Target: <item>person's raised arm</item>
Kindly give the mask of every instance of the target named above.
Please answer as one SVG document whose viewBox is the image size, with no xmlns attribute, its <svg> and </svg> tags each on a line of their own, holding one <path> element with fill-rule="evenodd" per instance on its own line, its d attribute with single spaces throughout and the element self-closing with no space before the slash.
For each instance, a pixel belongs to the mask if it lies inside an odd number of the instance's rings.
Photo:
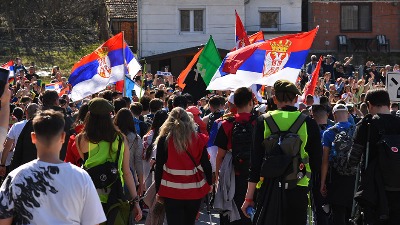
<svg viewBox="0 0 400 225">
<path fill-rule="evenodd" d="M 352 56 L 344 63 L 344 67 L 345 66 L 349 65 L 353 58 L 353 56 Z"/>
</svg>

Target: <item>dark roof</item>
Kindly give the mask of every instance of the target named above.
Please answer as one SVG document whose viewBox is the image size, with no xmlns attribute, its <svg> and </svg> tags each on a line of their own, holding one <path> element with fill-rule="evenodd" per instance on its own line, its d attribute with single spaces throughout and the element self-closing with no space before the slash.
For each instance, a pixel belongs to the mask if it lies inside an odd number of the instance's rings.
<svg viewBox="0 0 400 225">
<path fill-rule="evenodd" d="M 108 13 L 110 19 L 137 19 L 137 0 L 106 0 L 105 2 Z"/>
</svg>

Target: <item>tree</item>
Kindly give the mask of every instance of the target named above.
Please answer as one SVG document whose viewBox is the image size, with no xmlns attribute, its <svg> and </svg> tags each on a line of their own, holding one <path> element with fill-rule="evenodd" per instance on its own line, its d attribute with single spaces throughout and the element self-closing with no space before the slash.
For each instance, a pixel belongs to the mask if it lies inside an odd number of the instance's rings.
<svg viewBox="0 0 400 225">
<path fill-rule="evenodd" d="M 22 54 L 41 56 L 45 56 L 54 55 L 54 51 L 62 52 L 74 49 L 78 50 L 82 46 L 94 43 L 99 42 L 99 24 L 104 27 L 104 20 L 107 20 L 104 15 L 104 0 L 9 0 L 4 2 L 0 8 L 0 42 L 5 43 L 3 47 L 0 46 L 0 53 L 3 48 L 13 55 Z"/>
</svg>

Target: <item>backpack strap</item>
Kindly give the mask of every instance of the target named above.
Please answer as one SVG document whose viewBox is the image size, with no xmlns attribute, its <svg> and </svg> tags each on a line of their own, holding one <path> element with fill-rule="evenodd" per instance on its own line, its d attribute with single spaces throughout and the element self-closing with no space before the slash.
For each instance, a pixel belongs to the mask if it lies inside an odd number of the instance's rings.
<svg viewBox="0 0 400 225">
<path fill-rule="evenodd" d="M 296 133 L 297 133 L 303 124 L 305 120 L 308 116 L 302 113 L 300 113 L 300 114 L 295 121 L 291 126 L 288 131 L 295 134 Z"/>
<path fill-rule="evenodd" d="M 274 120 L 271 114 L 269 112 L 265 114 L 264 113 L 265 120 L 269 128 L 273 134 L 275 133 L 279 133 L 280 131 L 279 127 L 278 126 Z"/>
<path fill-rule="evenodd" d="M 118 163 L 119 158 L 121 150 L 122 142 L 122 138 L 123 140 L 122 136 L 118 136 L 119 138 L 118 146 L 116 159 L 116 163 Z"/>
</svg>

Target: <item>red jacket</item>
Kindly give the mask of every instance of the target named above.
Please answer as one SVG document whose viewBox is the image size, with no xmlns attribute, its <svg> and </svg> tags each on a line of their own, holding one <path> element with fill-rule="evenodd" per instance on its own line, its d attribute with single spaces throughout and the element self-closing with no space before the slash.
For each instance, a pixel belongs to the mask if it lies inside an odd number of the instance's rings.
<svg viewBox="0 0 400 225">
<path fill-rule="evenodd" d="M 83 124 L 82 124 L 75 127 L 76 135 L 71 135 L 68 143 L 67 148 L 66 155 L 64 160 L 65 162 L 69 162 L 79 167 L 81 166 L 82 160 L 81 156 L 80 156 L 76 146 L 75 138 L 77 134 L 78 134 L 83 130 L 84 126 Z"/>
<path fill-rule="evenodd" d="M 168 142 L 168 158 L 166 163 L 164 164 L 162 177 L 160 187 L 158 193 L 160 196 L 174 199 L 187 200 L 201 199 L 210 191 L 210 187 L 205 178 L 200 161 L 204 147 L 205 147 L 208 140 L 208 138 L 205 134 L 197 133 L 197 138 L 193 135 L 192 143 L 187 149 L 195 160 L 197 167 L 194 164 L 189 155 L 185 152 L 178 154 L 174 147 L 173 138 L 170 138 Z"/>
</svg>

